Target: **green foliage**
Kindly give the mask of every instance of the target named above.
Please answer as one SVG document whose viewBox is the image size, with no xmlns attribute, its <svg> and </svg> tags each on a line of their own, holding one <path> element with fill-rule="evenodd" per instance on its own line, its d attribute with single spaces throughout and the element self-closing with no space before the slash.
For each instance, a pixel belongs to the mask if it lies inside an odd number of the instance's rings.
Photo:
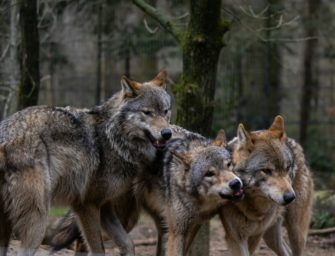
<svg viewBox="0 0 335 256">
<path fill-rule="evenodd" d="M 305 149 L 306 157 L 312 170 L 314 174 L 314 179 L 317 189 L 324 189 L 328 187 L 333 187 L 335 183 L 335 177 L 334 168 L 335 164 L 334 160 L 332 156 L 333 149 L 329 143 L 330 138 L 323 137 L 322 132 L 317 129 L 310 129 L 309 135 L 307 143 Z"/>
<path fill-rule="evenodd" d="M 50 212 L 50 216 L 57 217 L 61 217 L 65 215 L 68 211 L 68 208 L 51 208 Z"/>
<path fill-rule="evenodd" d="M 324 228 L 335 227 L 335 198 L 333 192 L 326 191 L 325 194 L 327 194 L 323 196 L 321 192 L 317 192 L 315 197 L 314 210 L 312 225 L 312 228 L 319 229 Z"/>
</svg>

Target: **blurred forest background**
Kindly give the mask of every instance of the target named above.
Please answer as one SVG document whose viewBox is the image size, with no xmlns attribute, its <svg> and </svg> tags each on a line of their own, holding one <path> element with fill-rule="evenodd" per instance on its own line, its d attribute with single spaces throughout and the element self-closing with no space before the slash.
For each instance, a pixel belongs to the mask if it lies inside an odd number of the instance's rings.
<svg viewBox="0 0 335 256">
<path fill-rule="evenodd" d="M 274 0 L 223 0 L 221 6 L 221 13 L 230 24 L 230 28 L 224 35 L 225 45 L 220 52 L 219 64 L 217 72 L 212 135 L 220 128 L 225 129 L 230 139 L 235 135 L 237 124 L 242 122 L 250 129 L 266 129 L 277 113 L 285 117 L 287 134 L 300 141 L 304 147 L 309 163 L 314 171 L 317 189 L 329 189 L 335 186 L 335 135 L 335 24 L 335 2 L 331 0 L 294 0 L 290 1 Z M 182 52 L 175 39 L 158 24 L 129 0 L 33 0 L 25 2 L 36 2 L 37 21 L 29 17 L 24 19 L 24 11 L 30 12 L 29 7 L 21 8 L 18 0 L 0 0 L 0 120 L 21 108 L 20 97 L 24 94 L 31 96 L 36 92 L 39 104 L 63 106 L 90 107 L 103 101 L 120 89 L 120 77 L 124 74 L 139 81 L 145 81 L 152 78 L 162 67 L 168 71 L 172 92 L 183 71 Z M 189 16 L 188 0 L 147 0 L 150 4 L 165 13 L 180 27 L 186 27 Z M 23 60 L 25 46 L 30 43 L 36 47 L 39 70 L 31 71 L 41 79 L 27 93 L 22 86 L 22 74 L 32 67 Z M 39 34 L 38 41 L 33 41 L 35 31 L 31 26 L 37 27 Z M 331 221 L 335 225 L 334 217 Z"/>
</svg>

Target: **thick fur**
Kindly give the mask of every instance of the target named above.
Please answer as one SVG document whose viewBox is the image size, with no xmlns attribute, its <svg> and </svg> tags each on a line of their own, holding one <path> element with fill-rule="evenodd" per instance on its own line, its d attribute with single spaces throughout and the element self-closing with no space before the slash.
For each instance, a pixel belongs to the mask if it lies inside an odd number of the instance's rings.
<svg viewBox="0 0 335 256">
<path fill-rule="evenodd" d="M 226 231 L 227 242 L 234 256 L 249 256 L 256 250 L 262 235 L 267 244 L 271 248 L 279 255 L 292 255 L 297 256 L 302 255 L 307 236 L 312 209 L 313 183 L 310 171 L 306 164 L 302 148 L 292 139 L 286 137 L 284 129 L 283 117 L 277 116 L 269 130 L 250 133 L 244 129 L 243 125 L 239 126 L 237 138 L 230 142 L 233 157 L 234 169 L 244 182 L 245 199 L 239 202 L 231 203 L 222 208 L 220 216 Z M 290 242 L 290 248 L 283 239 L 281 230 L 283 221 L 286 225 Z"/>
<path fill-rule="evenodd" d="M 105 230 L 110 236 L 122 241 L 121 254 L 126 255 L 135 255 L 133 246 L 110 204 L 131 190 L 134 179 L 145 172 L 155 159 L 157 150 L 163 147 L 168 136 L 162 137 L 162 130 L 169 128 L 170 110 L 170 98 L 165 89 L 165 72 L 161 71 L 152 81 L 141 84 L 125 77 L 121 80 L 122 90 L 102 105 L 89 110 L 40 106 L 28 108 L 13 115 L 0 123 L 0 218 L 0 245 L 7 246 L 12 229 L 17 231 L 21 239 L 21 255 L 32 255 L 40 244 L 45 232 L 50 204 L 55 203 L 70 206 L 77 216 L 80 227 L 91 252 L 103 254 L 104 250 L 100 230 L 100 225 L 114 228 Z"/>
<path fill-rule="evenodd" d="M 171 126 L 173 133 L 173 138 L 168 144 L 167 150 L 156 155 L 156 160 L 145 178 L 135 183 L 133 189 L 137 199 L 137 204 L 143 207 L 153 218 L 157 227 L 158 239 L 156 255 L 166 255 L 166 244 L 168 237 L 168 225 L 170 229 L 169 255 L 178 255 L 176 249 L 182 256 L 191 242 L 202 222 L 211 217 L 223 203 L 232 198 L 238 189 L 233 190 L 229 186 L 229 182 L 233 180 L 241 182 L 231 171 L 228 166 L 230 163 L 230 156 L 228 152 L 224 147 L 220 146 L 223 142 L 222 134 L 213 142 L 196 133 L 192 133 L 177 126 Z M 63 240 L 71 240 L 70 229 L 67 233 L 63 233 L 59 242 L 56 236 L 53 240 L 54 245 L 61 244 Z M 122 208 L 127 208 L 129 206 L 119 201 L 116 206 Z M 183 243 L 187 243 L 186 247 Z M 240 195 L 234 197 L 240 197 Z"/>
</svg>

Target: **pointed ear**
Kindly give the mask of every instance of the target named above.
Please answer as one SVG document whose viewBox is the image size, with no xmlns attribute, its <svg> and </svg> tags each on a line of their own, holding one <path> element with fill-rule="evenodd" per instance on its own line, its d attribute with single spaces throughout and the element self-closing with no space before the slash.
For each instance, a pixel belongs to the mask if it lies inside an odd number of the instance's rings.
<svg viewBox="0 0 335 256">
<path fill-rule="evenodd" d="M 245 146 L 247 148 L 253 144 L 251 138 L 250 134 L 245 128 L 243 124 L 239 124 L 237 131 L 238 144 L 242 145 L 240 146 Z"/>
<path fill-rule="evenodd" d="M 224 130 L 219 130 L 215 139 L 212 143 L 212 145 L 225 147 L 226 146 L 227 146 L 226 134 L 225 134 Z"/>
<path fill-rule="evenodd" d="M 166 71 L 162 69 L 153 80 L 149 81 L 154 84 L 155 84 L 155 85 L 163 88 L 166 89 L 166 83 L 167 73 Z"/>
<path fill-rule="evenodd" d="M 141 86 L 141 84 L 126 77 L 127 76 L 122 76 L 121 81 L 122 90 L 125 96 L 128 97 L 133 97 L 139 94 L 138 93 L 138 92 Z"/>
<path fill-rule="evenodd" d="M 278 115 L 279 116 L 276 116 L 272 124 L 268 130 L 273 134 L 280 139 L 285 140 L 286 138 L 285 130 L 284 125 L 284 118 L 282 116 Z"/>
<path fill-rule="evenodd" d="M 171 151 L 172 154 L 180 160 L 187 166 L 191 166 L 192 161 L 192 157 L 190 153 L 184 152 L 179 152 L 175 150 Z"/>
</svg>

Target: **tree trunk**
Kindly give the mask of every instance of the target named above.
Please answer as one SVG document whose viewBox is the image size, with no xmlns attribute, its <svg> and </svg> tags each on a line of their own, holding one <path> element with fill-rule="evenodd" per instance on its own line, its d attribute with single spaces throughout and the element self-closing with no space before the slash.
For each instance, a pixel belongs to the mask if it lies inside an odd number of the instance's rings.
<svg viewBox="0 0 335 256">
<path fill-rule="evenodd" d="M 20 23 L 19 21 L 21 37 L 20 58 L 20 64 L 21 78 L 19 87 L 17 108 L 19 110 L 29 106 L 36 105 L 38 102 L 38 97 L 40 80 L 39 65 L 39 38 L 37 18 L 37 0 L 32 0 L 28 1 L 24 0 L 20 0 L 19 5 Z"/>
<path fill-rule="evenodd" d="M 102 3 L 99 3 L 97 7 L 98 8 L 97 13 L 98 18 L 97 31 L 97 61 L 96 80 L 96 105 L 99 105 L 101 102 L 101 68 L 102 44 Z"/>
<path fill-rule="evenodd" d="M 190 0 L 190 19 L 188 27 L 182 47 L 183 53 L 183 73 L 181 80 L 176 88 L 175 92 L 177 100 L 177 123 L 186 128 L 208 136 L 210 134 L 213 117 L 214 98 L 218 59 L 220 51 L 223 46 L 222 37 L 224 32 L 227 28 L 222 21 L 220 10 L 221 8 L 221 0 Z"/>
<path fill-rule="evenodd" d="M 142 0 L 132 0 L 136 5 L 153 18 L 168 32 L 174 37 L 183 51 L 183 74 L 179 82 L 173 89 L 176 97 L 177 107 L 177 124 L 189 129 L 200 133 L 206 136 L 210 135 L 213 117 L 215 86 L 219 54 L 223 46 L 223 35 L 228 29 L 228 25 L 221 15 L 221 0 L 189 0 L 189 10 L 190 16 L 188 26 L 185 32 L 171 20 L 163 14 Z M 190 251 L 190 255 L 195 256 L 204 256 L 209 255 L 209 224 L 205 224 L 195 239 Z"/>
<path fill-rule="evenodd" d="M 270 126 L 274 117 L 279 114 L 280 110 L 280 97 L 281 99 L 280 90 L 281 64 L 281 58 L 279 46 L 277 42 L 270 40 L 273 37 L 274 31 L 271 29 L 276 26 L 280 17 L 281 4 L 281 0 L 272 0 L 268 9 L 267 13 L 267 17 L 268 17 L 265 21 L 266 32 L 265 37 L 268 41 L 266 44 L 265 69 L 264 86 L 264 94 L 266 101 L 266 108 L 264 112 L 264 127 Z"/>
<path fill-rule="evenodd" d="M 317 39 L 313 39 L 311 40 L 307 40 L 304 51 L 303 72 L 303 81 L 301 101 L 300 108 L 300 119 L 299 136 L 299 140 L 302 145 L 305 145 L 306 143 L 308 128 L 308 124 L 310 120 L 311 107 L 311 103 L 316 86 L 314 74 L 313 72 L 314 70 L 313 64 L 315 52 L 317 47 Z M 320 1 L 308 0 L 308 11 L 307 16 L 304 23 L 305 25 L 306 37 L 311 37 L 316 36 L 317 30 L 316 26 L 313 22 L 318 11 L 320 5 Z"/>
</svg>

